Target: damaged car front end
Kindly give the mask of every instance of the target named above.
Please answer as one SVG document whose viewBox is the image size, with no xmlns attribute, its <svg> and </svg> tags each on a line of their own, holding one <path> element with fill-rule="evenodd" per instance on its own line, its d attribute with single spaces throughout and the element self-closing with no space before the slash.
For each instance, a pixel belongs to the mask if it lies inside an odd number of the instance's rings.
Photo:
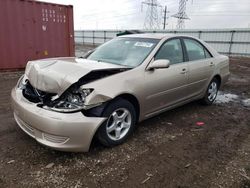
<svg viewBox="0 0 250 188">
<path fill-rule="evenodd" d="M 83 86 L 88 83 L 114 74 L 128 70 L 128 68 L 111 68 L 113 69 L 91 71 L 87 74 L 81 78 L 75 83 L 73 84 L 65 91 L 59 96 L 57 93 L 45 92 L 33 87 L 25 75 L 19 80 L 17 88 L 22 89 L 22 93 L 25 98 L 31 102 L 36 103 L 39 107 L 50 110 L 58 112 L 74 112 L 83 110 L 87 110 L 94 107 L 101 105 L 102 101 L 97 103 L 88 105 L 85 104 L 86 97 L 90 95 L 94 90 L 93 88 L 84 88 Z"/>
<path fill-rule="evenodd" d="M 149 44 L 150 48 L 141 47 L 146 44 L 139 42 L 145 39 L 119 39 L 116 41 L 102 48 L 89 58 L 76 58 L 72 57 L 62 58 L 52 58 L 48 59 L 31 61 L 27 63 L 25 73 L 19 80 L 15 88 L 13 88 L 11 95 L 14 112 L 14 117 L 17 123 L 22 130 L 42 144 L 58 150 L 67 151 L 88 151 L 92 140 L 94 136 L 98 132 L 101 142 L 106 146 L 116 145 L 122 142 L 132 130 L 132 128 L 139 116 L 133 108 L 131 102 L 128 104 L 121 100 L 121 106 L 111 112 L 110 101 L 117 103 L 116 98 L 125 93 L 134 93 L 137 87 L 140 91 L 142 89 L 136 86 L 128 87 L 138 75 L 142 80 L 143 75 L 139 75 L 136 72 L 127 77 L 124 73 L 128 72 L 141 64 L 157 43 L 159 40 Z M 122 54 L 125 50 L 121 48 L 120 53 L 113 53 L 113 48 L 117 48 L 119 44 L 126 44 L 138 49 L 142 52 L 141 48 L 146 48 L 145 52 L 138 56 L 134 52 L 133 48 L 130 53 L 131 59 L 126 56 L 122 56 L 118 57 L 117 54 Z M 98 131 L 101 126 L 106 130 L 115 124 L 115 129 L 109 130 L 109 135 L 102 136 L 102 130 Z M 110 62 L 109 56 L 102 54 L 112 54 L 114 62 Z M 126 58 L 120 62 L 126 62 L 129 64 L 123 64 L 117 61 L 118 58 Z M 129 65 L 130 62 L 137 62 L 138 65 Z M 105 141 L 105 137 L 110 139 L 110 144 Z M 109 53 L 104 52 L 108 49 Z M 135 57 L 140 59 L 136 60 Z"/>
<path fill-rule="evenodd" d="M 98 106 L 103 107 L 106 101 L 103 99 L 91 104 L 86 104 L 86 99 L 89 95 L 93 94 L 94 88 L 85 88 L 83 85 L 130 69 L 118 66 L 108 66 L 97 69 L 92 67 L 90 71 L 86 71 L 85 68 L 81 70 L 82 74 L 78 74 L 74 73 L 59 79 L 58 73 L 53 72 L 53 65 L 56 71 L 59 63 L 62 68 L 66 62 L 62 60 L 58 60 L 49 61 L 39 61 L 29 62 L 24 75 L 19 80 L 16 86 L 12 91 L 12 103 L 14 111 L 14 117 L 20 128 L 40 143 L 58 150 L 69 151 L 88 151 L 93 137 L 98 127 L 107 119 L 99 114 L 99 116 L 90 114 L 90 110 Z M 53 77 L 44 76 L 48 70 L 53 74 Z M 41 78 L 44 82 L 38 82 Z M 83 60 L 79 60 L 75 59 L 75 61 L 85 61 Z M 80 65 L 77 69 L 81 69 Z M 107 96 L 105 100 L 109 99 Z M 84 76 L 81 75 L 85 72 Z"/>
</svg>

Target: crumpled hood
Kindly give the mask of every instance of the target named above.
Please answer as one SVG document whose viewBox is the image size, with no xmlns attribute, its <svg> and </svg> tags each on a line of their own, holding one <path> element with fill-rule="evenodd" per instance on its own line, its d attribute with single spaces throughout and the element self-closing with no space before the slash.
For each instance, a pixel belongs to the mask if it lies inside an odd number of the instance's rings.
<svg viewBox="0 0 250 188">
<path fill-rule="evenodd" d="M 55 58 L 39 60 L 31 61 L 28 62 L 26 67 L 25 74 L 29 81 L 32 86 L 39 90 L 51 93 L 56 93 L 60 95 L 69 87 L 74 83 L 75 83 L 81 78 L 90 72 L 94 70 L 100 70 L 113 69 L 126 68 L 123 66 L 117 65 L 89 60 L 70 57 L 71 58 Z"/>
</svg>

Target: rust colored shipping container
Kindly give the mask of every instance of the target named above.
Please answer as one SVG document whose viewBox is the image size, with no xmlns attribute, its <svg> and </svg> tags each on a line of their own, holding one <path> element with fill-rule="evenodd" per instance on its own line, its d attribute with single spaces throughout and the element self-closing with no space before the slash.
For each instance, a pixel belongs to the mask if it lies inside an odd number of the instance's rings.
<svg viewBox="0 0 250 188">
<path fill-rule="evenodd" d="M 68 6 L 50 3 L 28 0 L 0 0 L 0 24 L 1 22 L 0 31 L 0 69 L 13 69 L 24 68 L 28 60 L 31 60 L 53 57 L 74 56 L 74 40 L 73 17 L 73 6 Z"/>
</svg>

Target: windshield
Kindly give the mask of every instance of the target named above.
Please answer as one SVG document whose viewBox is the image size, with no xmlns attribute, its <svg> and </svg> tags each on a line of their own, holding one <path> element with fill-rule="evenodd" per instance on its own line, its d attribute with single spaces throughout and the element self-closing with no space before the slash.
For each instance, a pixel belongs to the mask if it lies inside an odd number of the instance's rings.
<svg viewBox="0 0 250 188">
<path fill-rule="evenodd" d="M 90 55 L 89 55 L 87 59 L 115 64 L 122 65 L 130 67 L 135 67 L 141 64 L 149 54 L 159 41 L 158 39 L 136 38 L 116 38 L 100 46 Z"/>
</svg>

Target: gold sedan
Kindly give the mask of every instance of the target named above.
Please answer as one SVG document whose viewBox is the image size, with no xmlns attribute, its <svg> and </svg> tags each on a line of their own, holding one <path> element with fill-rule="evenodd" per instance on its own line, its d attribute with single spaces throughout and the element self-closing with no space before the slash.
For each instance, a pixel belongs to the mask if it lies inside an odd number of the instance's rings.
<svg viewBox="0 0 250 188">
<path fill-rule="evenodd" d="M 27 63 L 25 73 L 20 79 L 11 94 L 15 120 L 21 129 L 40 143 L 58 150 L 71 151 L 88 151 L 92 140 L 96 136 L 102 144 L 109 147 L 123 143 L 133 131 L 137 123 L 165 111 L 195 100 L 199 100 L 208 105 L 212 104 L 216 97 L 219 89 L 229 78 L 229 62 L 228 57 L 219 54 L 206 43 L 193 37 L 161 34 L 138 34 L 118 37 L 100 46 L 94 50 L 86 54 L 84 58 L 65 57 L 31 61 Z"/>
</svg>

